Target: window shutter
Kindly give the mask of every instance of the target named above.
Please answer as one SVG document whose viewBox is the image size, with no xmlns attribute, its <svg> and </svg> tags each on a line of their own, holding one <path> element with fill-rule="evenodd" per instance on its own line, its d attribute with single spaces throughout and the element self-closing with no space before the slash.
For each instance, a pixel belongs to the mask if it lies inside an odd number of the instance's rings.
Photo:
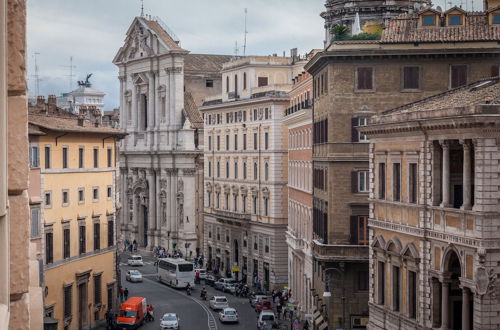
<svg viewBox="0 0 500 330">
<path fill-rule="evenodd" d="M 359 142 L 359 134 L 356 128 L 357 125 L 358 127 L 359 122 L 358 118 L 353 118 L 351 119 L 352 135 L 352 142 Z"/>
<path fill-rule="evenodd" d="M 494 77 L 500 76 L 500 65 L 493 65 L 491 68 L 491 76 Z"/>
<path fill-rule="evenodd" d="M 351 173 L 351 177 L 352 193 L 357 193 L 358 191 L 358 172 L 354 171 L 352 172 Z"/>
<path fill-rule="evenodd" d="M 358 221 L 357 216 L 350 216 L 350 243 L 353 244 L 358 244 Z"/>
</svg>

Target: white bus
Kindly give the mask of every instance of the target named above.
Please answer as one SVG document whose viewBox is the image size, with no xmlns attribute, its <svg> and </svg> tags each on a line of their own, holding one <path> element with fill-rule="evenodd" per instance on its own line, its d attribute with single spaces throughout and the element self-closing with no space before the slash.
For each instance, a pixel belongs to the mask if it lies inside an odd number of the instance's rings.
<svg viewBox="0 0 500 330">
<path fill-rule="evenodd" d="M 195 277 L 194 266 L 193 264 L 183 259 L 177 258 L 160 258 L 157 265 L 158 279 L 159 282 L 162 282 L 170 286 L 177 288 L 183 288 L 187 287 L 188 282 L 192 288 L 194 286 L 194 281 Z"/>
</svg>

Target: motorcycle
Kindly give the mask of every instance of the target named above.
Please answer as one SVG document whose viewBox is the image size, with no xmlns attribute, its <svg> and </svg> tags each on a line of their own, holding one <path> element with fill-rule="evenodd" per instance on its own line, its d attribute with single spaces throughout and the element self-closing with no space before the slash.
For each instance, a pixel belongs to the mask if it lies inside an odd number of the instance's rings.
<svg viewBox="0 0 500 330">
<path fill-rule="evenodd" d="M 201 299 L 206 301 L 207 299 L 207 292 L 204 290 L 203 290 L 200 295 Z"/>
<path fill-rule="evenodd" d="M 192 289 L 189 285 L 186 290 L 187 291 L 187 295 L 189 295 L 190 297 Z"/>
</svg>

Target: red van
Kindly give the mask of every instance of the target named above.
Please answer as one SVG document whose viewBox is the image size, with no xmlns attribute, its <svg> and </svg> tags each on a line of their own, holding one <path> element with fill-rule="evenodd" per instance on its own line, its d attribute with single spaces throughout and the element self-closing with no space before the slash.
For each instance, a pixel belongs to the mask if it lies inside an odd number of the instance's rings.
<svg viewBox="0 0 500 330">
<path fill-rule="evenodd" d="M 140 297 L 132 297 L 122 303 L 117 319 L 117 325 L 118 329 L 136 329 L 143 324 L 145 320 L 147 303 L 146 302 L 146 298 Z"/>
</svg>

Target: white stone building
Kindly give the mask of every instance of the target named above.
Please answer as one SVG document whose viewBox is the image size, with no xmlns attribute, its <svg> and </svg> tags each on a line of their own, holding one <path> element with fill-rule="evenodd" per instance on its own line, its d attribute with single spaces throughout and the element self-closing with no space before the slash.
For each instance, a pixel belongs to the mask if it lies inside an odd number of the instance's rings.
<svg viewBox="0 0 500 330">
<path fill-rule="evenodd" d="M 90 82 L 86 85 L 81 85 L 76 89 L 70 92 L 57 97 L 57 106 L 66 110 L 70 111 L 74 113 L 80 113 L 80 107 L 94 107 L 102 113 L 104 106 L 104 98 L 106 94 L 103 92 L 91 87 Z"/>
<path fill-rule="evenodd" d="M 203 178 L 203 159 L 201 146 L 203 142 L 203 123 L 194 98 L 200 95 L 204 96 L 220 93 L 220 64 L 228 60 L 228 56 L 191 54 L 180 46 L 177 38 L 159 19 L 148 17 L 136 17 L 127 32 L 125 42 L 112 62 L 119 67 L 120 91 L 120 127 L 129 133 L 120 146 L 121 181 L 120 185 L 122 206 L 120 213 L 122 235 L 131 242 L 135 239 L 140 246 L 149 247 L 161 245 L 171 250 L 175 247 L 189 255 L 199 252 L 203 230 L 201 215 Z"/>
<path fill-rule="evenodd" d="M 201 109 L 205 120 L 205 210 L 204 223 L 205 227 L 204 248 L 209 268 L 227 276 L 233 276 L 254 284 L 258 281 L 264 289 L 272 290 L 287 284 L 287 248 L 285 236 L 288 221 L 287 210 L 287 132 L 282 122 L 285 110 L 290 102 L 287 93 L 291 88 L 292 79 L 301 69 L 290 58 L 253 56 L 234 60 L 224 64 L 222 72 L 223 94 L 208 98 Z"/>
</svg>

